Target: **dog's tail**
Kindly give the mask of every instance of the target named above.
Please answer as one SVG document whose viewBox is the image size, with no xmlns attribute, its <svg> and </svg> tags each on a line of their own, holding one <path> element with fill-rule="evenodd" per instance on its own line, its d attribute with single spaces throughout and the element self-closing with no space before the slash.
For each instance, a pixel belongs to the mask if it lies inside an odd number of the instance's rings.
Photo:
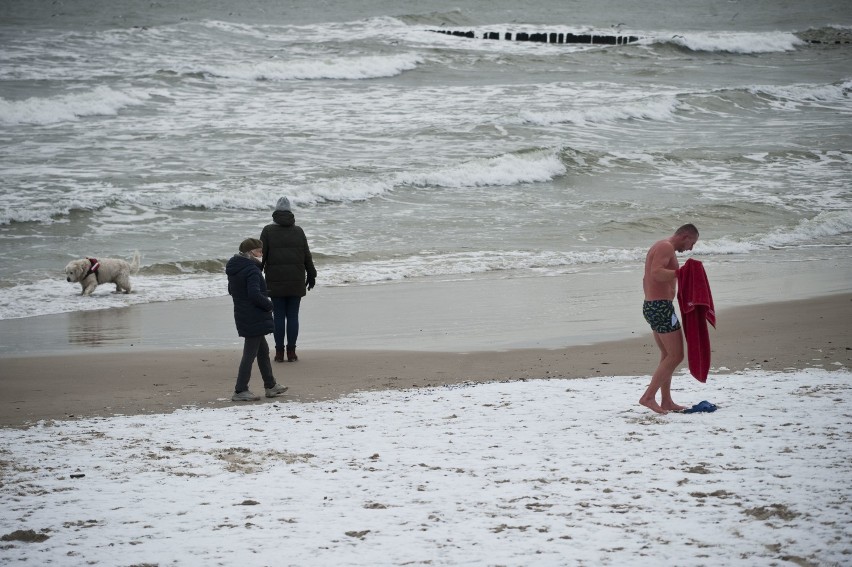
<svg viewBox="0 0 852 567">
<path fill-rule="evenodd" d="M 139 272 L 141 256 L 137 249 L 134 253 L 132 261 L 130 265 L 132 275 L 135 275 Z"/>
</svg>

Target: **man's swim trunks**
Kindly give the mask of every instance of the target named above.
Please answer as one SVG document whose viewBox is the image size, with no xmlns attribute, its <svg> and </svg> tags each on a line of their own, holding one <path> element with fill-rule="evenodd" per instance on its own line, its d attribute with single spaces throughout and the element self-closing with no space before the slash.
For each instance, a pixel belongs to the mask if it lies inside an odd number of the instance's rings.
<svg viewBox="0 0 852 567">
<path fill-rule="evenodd" d="M 673 302 L 669 300 L 654 300 L 643 302 L 643 314 L 645 319 L 649 324 L 653 331 L 660 333 L 669 333 L 679 330 L 681 326 L 675 313 L 674 309 Z"/>
</svg>

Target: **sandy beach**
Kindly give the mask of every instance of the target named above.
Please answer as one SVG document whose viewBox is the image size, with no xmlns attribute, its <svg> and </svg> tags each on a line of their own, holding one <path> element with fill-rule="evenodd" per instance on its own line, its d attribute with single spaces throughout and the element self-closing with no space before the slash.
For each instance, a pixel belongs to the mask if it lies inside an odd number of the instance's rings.
<svg viewBox="0 0 852 567">
<path fill-rule="evenodd" d="M 659 354 L 637 307 L 636 271 L 582 272 L 561 278 L 485 279 L 320 290 L 306 300 L 299 362 L 274 364 L 276 378 L 291 389 L 286 396 L 247 404 L 230 402 L 242 342 L 234 335 L 228 297 L 100 310 L 0 322 L 0 424 L 4 512 L 0 529 L 10 561 L 71 564 L 280 564 L 282 547 L 289 565 L 565 565 L 658 565 L 661 561 L 686 566 L 771 564 L 838 565 L 849 555 L 847 438 L 852 306 L 848 277 L 822 262 L 823 269 L 774 274 L 750 263 L 713 267 L 718 328 L 711 329 L 712 365 L 708 383 L 700 384 L 681 367 L 673 382 L 674 400 L 688 406 L 708 399 L 720 408 L 712 413 L 657 415 L 637 403 Z M 609 292 L 601 298 L 591 289 L 603 280 Z M 257 371 L 250 385 L 259 392 Z"/>
<path fill-rule="evenodd" d="M 67 350 L 43 356 L 4 357 L 0 382 L 0 427 L 19 427 L 42 420 L 170 412 L 183 407 L 227 407 L 242 344 L 232 338 L 230 347 L 187 347 L 138 350 L 112 349 Z M 413 388 L 457 383 L 540 378 L 571 378 L 651 375 L 656 365 L 657 353 L 651 334 L 638 324 L 633 327 L 636 337 L 553 348 L 475 349 L 467 351 L 443 352 L 434 350 L 299 348 L 300 361 L 273 365 L 278 381 L 290 387 L 286 401 L 313 401 L 333 399 L 356 391 Z M 849 366 L 852 359 L 852 293 L 841 293 L 800 300 L 741 306 L 719 310 L 717 330 L 711 329 L 712 367 L 707 387 L 712 389 L 712 372 L 730 373 L 748 369 L 775 371 L 814 368 L 836 369 Z M 680 373 L 675 378 L 675 393 L 682 382 L 695 380 Z M 251 383 L 257 391 L 260 381 L 256 369 Z M 213 311 L 227 323 L 228 311 Z M 120 316 L 112 309 L 108 316 Z"/>
</svg>

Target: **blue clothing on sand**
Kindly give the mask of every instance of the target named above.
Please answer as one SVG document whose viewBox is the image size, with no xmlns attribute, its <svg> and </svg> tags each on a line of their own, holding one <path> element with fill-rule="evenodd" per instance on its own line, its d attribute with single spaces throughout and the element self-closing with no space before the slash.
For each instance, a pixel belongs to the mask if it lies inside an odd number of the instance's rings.
<svg viewBox="0 0 852 567">
<path fill-rule="evenodd" d="M 691 413 L 706 412 L 708 413 L 716 411 L 717 406 L 705 400 L 699 403 L 694 405 L 690 408 L 683 410 L 683 413 Z"/>
</svg>

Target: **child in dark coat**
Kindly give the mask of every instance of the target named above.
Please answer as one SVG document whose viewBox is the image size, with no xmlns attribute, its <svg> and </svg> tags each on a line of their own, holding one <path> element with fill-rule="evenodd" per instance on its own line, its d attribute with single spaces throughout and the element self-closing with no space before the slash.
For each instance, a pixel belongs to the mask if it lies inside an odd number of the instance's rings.
<svg viewBox="0 0 852 567">
<path fill-rule="evenodd" d="M 265 281 L 260 267 L 262 258 L 262 243 L 259 239 L 248 238 L 240 244 L 238 253 L 227 262 L 225 270 L 228 277 L 228 291 L 232 298 L 234 306 L 234 317 L 238 335 L 245 338 L 243 353 L 232 401 L 256 401 L 261 398 L 249 391 L 248 386 L 252 366 L 256 358 L 263 379 L 266 397 L 274 397 L 282 395 L 288 388 L 276 383 L 272 371 L 268 346 L 265 336 L 273 332 L 274 326 L 272 314 L 273 304 L 267 295 Z"/>
</svg>

